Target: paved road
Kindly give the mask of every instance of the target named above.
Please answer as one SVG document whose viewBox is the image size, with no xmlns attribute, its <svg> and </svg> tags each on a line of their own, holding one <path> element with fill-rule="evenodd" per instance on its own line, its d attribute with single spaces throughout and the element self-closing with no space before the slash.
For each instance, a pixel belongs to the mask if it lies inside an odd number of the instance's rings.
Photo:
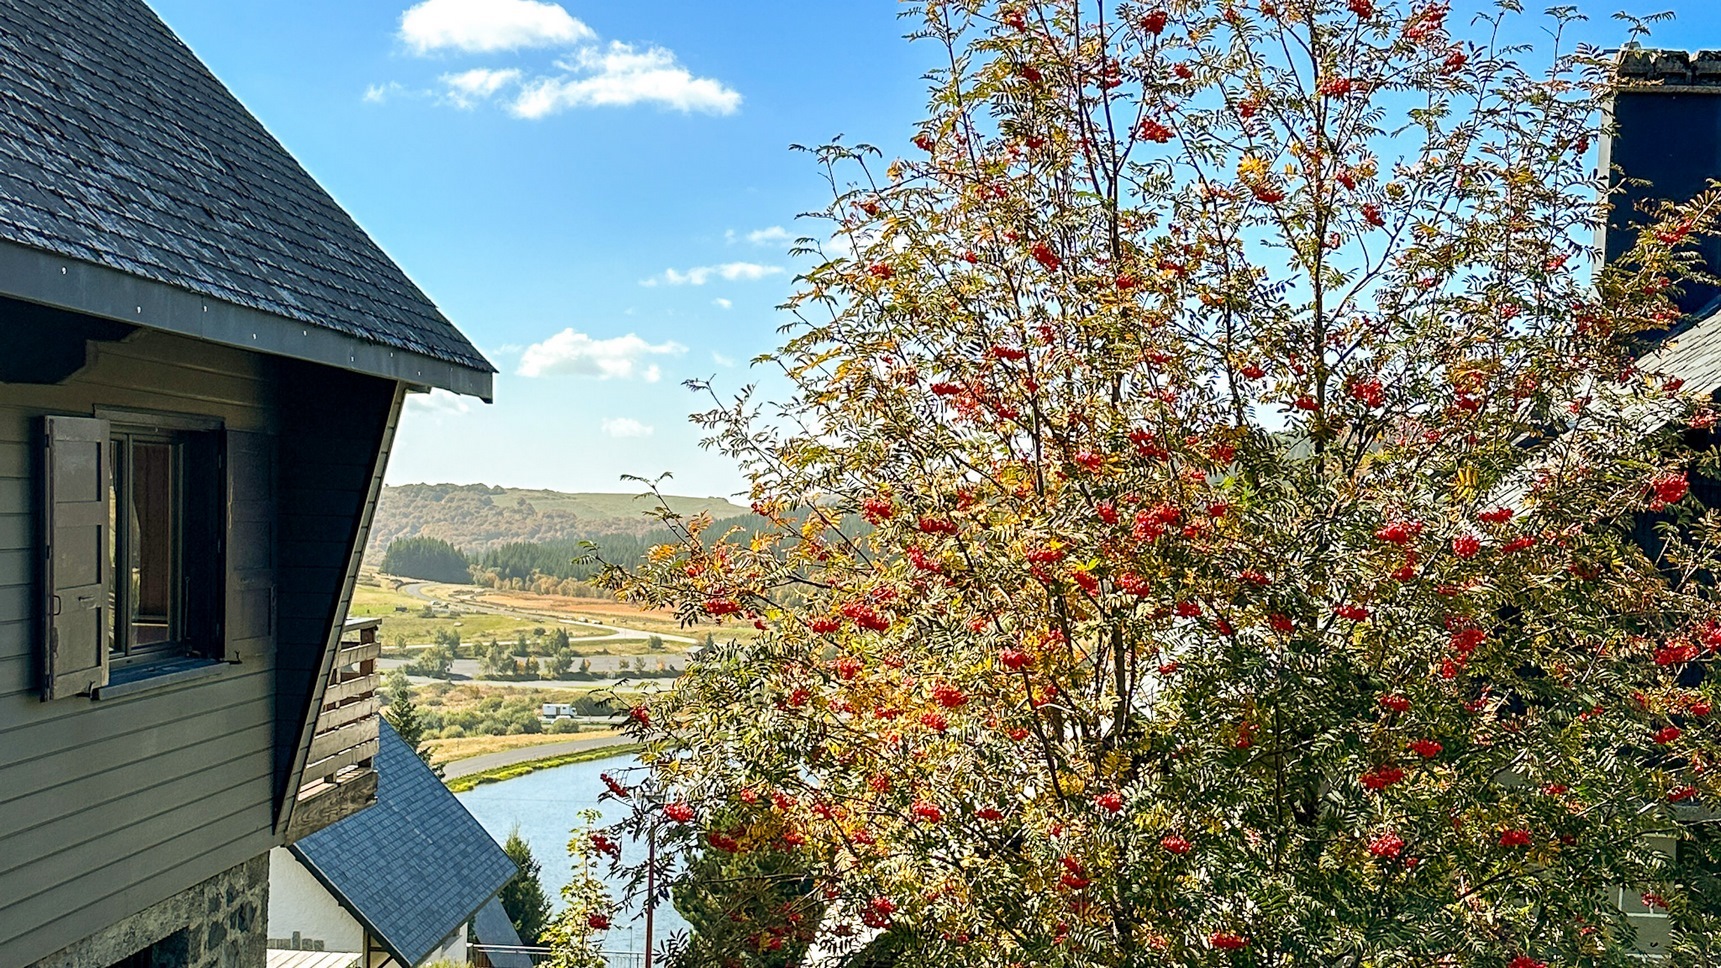
<svg viewBox="0 0 1721 968">
<path fill-rule="evenodd" d="M 444 765 L 444 778 L 448 779 L 537 759 L 610 746 L 620 746 L 630 741 L 625 737 L 615 736 L 576 738 L 565 741 L 531 746 L 471 757 L 450 762 Z"/>
</svg>

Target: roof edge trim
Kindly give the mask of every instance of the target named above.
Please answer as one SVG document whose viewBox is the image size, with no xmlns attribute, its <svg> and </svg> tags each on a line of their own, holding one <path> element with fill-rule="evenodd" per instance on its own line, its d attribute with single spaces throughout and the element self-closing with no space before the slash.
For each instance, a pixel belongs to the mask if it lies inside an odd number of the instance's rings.
<svg viewBox="0 0 1721 968">
<path fill-rule="evenodd" d="M 493 403 L 494 373 L 367 341 L 317 326 L 219 300 L 103 266 L 0 240 L 0 295 L 269 355 L 277 355 L 478 398 Z"/>
</svg>

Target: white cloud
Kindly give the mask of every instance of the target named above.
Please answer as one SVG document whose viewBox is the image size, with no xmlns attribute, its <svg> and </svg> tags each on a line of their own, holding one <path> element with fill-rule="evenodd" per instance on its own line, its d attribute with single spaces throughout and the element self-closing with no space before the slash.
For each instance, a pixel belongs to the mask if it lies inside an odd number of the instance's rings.
<svg viewBox="0 0 1721 968">
<path fill-rule="evenodd" d="M 696 77 L 678 62 L 673 52 L 657 46 L 641 50 L 623 42 L 611 42 L 606 48 L 590 47 L 578 51 L 572 60 L 558 61 L 557 66 L 568 73 L 564 76 L 539 78 L 527 83 L 512 104 L 512 112 L 521 118 L 536 119 L 575 107 L 626 106 L 649 102 L 688 113 L 694 111 L 728 115 L 739 109 L 742 96 L 716 79 Z"/>
<path fill-rule="evenodd" d="M 471 404 L 466 398 L 441 389 L 433 389 L 427 393 L 414 393 L 406 396 L 407 411 L 439 416 L 460 415 L 471 412 Z"/>
<path fill-rule="evenodd" d="M 884 239 L 883 228 L 875 224 L 868 224 L 849 229 L 840 229 L 831 236 L 824 249 L 826 255 L 833 258 L 844 257 L 859 260 L 867 257 L 869 251 Z M 905 235 L 897 234 L 890 241 L 891 250 L 899 253 L 905 250 L 908 243 Z"/>
<path fill-rule="evenodd" d="M 781 244 L 790 241 L 792 237 L 788 231 L 780 226 L 770 226 L 770 227 L 749 232 L 745 237 L 748 242 L 754 245 L 762 245 Z"/>
<path fill-rule="evenodd" d="M 614 438 L 641 438 L 651 436 L 654 432 L 654 428 L 632 418 L 606 418 L 601 424 L 603 433 Z"/>
<path fill-rule="evenodd" d="M 660 367 L 647 361 L 650 356 L 677 355 L 686 352 L 686 347 L 672 341 L 653 345 L 635 334 L 599 340 L 569 328 L 523 350 L 517 374 L 527 377 L 565 375 L 594 377 L 600 379 L 631 379 L 637 377 L 648 382 L 657 382 L 661 377 Z"/>
<path fill-rule="evenodd" d="M 363 96 L 363 100 L 367 103 L 380 104 L 384 103 L 392 97 L 402 93 L 405 88 L 398 82 L 391 81 L 384 84 L 372 84 L 368 86 Z"/>
<path fill-rule="evenodd" d="M 732 368 L 735 364 L 734 359 L 716 351 L 712 351 L 711 356 L 714 363 L 719 366 L 727 368 Z"/>
<path fill-rule="evenodd" d="M 713 304 L 724 310 L 728 310 L 732 308 L 733 302 L 726 298 L 719 297 L 713 300 Z"/>
<path fill-rule="evenodd" d="M 517 69 L 490 69 L 478 68 L 459 73 L 442 75 L 441 79 L 449 102 L 461 108 L 470 108 L 479 102 L 492 98 L 502 89 L 517 81 L 522 74 Z"/>
<path fill-rule="evenodd" d="M 420 56 L 445 48 L 467 52 L 492 52 L 530 47 L 565 46 L 595 39 L 595 33 L 558 4 L 533 0 L 423 0 L 402 14 L 399 31 L 400 38 Z"/>
<path fill-rule="evenodd" d="M 654 286 L 659 284 L 703 286 L 716 277 L 728 281 L 755 281 L 785 272 L 782 267 L 745 262 L 731 262 L 718 265 L 694 267 L 685 270 L 667 269 L 661 276 L 643 280 L 641 285 Z"/>
</svg>

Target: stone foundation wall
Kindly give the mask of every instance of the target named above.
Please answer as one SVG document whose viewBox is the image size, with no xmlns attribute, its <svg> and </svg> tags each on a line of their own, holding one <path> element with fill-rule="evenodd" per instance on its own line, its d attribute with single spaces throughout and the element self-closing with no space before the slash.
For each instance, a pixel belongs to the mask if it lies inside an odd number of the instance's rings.
<svg viewBox="0 0 1721 968">
<path fill-rule="evenodd" d="M 26 968 L 107 968 L 148 949 L 147 968 L 265 968 L 270 857 L 266 853 L 218 875 L 37 962 Z"/>
</svg>

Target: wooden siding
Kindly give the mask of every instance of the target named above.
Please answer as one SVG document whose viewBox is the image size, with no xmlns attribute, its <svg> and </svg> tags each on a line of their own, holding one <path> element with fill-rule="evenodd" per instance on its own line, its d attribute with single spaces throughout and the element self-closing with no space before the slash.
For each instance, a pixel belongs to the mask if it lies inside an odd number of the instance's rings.
<svg viewBox="0 0 1721 968">
<path fill-rule="evenodd" d="M 337 460 L 348 459 L 367 437 L 374 445 L 392 421 L 396 384 L 269 358 L 161 333 L 142 332 L 123 342 L 92 344 L 89 366 L 58 386 L 0 385 L 0 965 L 25 965 L 268 850 L 276 842 L 277 788 L 296 743 L 307 687 L 298 684 L 304 670 L 319 663 L 327 633 L 350 596 L 350 579 L 342 583 L 377 466 L 327 478 L 316 437 L 326 434 L 337 441 L 328 451 Z M 194 414 L 219 418 L 228 430 L 270 435 L 280 452 L 279 604 L 273 634 L 245 641 L 238 664 L 222 666 L 213 677 L 114 698 L 42 701 L 37 576 L 40 424 L 46 414 L 90 415 L 95 408 Z M 0 313 L 0 344 L 7 338 L 7 319 Z M 278 703 L 277 692 L 284 683 L 295 688 Z"/>
</svg>

